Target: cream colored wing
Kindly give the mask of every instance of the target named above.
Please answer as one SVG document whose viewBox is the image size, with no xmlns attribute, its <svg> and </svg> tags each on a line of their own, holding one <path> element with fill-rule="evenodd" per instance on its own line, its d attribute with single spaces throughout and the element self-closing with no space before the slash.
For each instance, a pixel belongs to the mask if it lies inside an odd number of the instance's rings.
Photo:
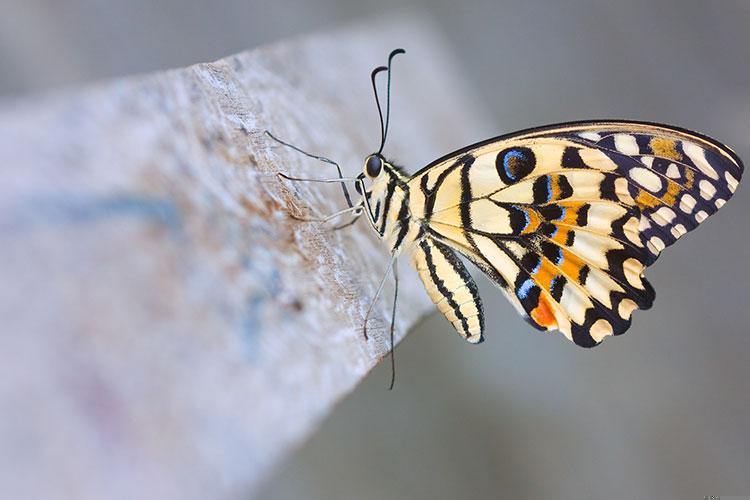
<svg viewBox="0 0 750 500">
<path fill-rule="evenodd" d="M 499 285 L 531 324 L 542 330 L 560 330 L 578 345 L 589 347 L 596 345 L 606 336 L 626 332 L 634 309 L 649 309 L 655 292 L 643 276 L 644 268 L 654 262 L 662 251 L 719 209 L 733 194 L 743 173 L 742 163 L 729 148 L 705 136 L 669 126 L 635 122 L 580 122 L 531 130 L 479 143 L 435 162 L 412 177 L 409 184 L 411 214 L 422 222 L 429 237 L 442 242 L 471 259 Z"/>
</svg>

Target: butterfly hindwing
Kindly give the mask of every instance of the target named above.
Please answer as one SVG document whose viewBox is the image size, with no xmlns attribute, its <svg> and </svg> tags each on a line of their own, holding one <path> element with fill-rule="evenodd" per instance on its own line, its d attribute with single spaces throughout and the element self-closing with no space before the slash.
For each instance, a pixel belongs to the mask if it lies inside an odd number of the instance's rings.
<svg viewBox="0 0 750 500">
<path fill-rule="evenodd" d="M 451 249 L 441 242 L 428 238 L 423 238 L 412 252 L 412 259 L 430 297 L 440 311 L 452 324 L 459 334 L 471 343 L 478 343 L 482 341 L 483 321 L 483 312 L 481 302 L 475 282 L 463 264 Z"/>
<path fill-rule="evenodd" d="M 577 344 L 588 347 L 598 344 L 606 336 L 624 333 L 629 327 L 633 310 L 650 308 L 655 293 L 643 275 L 645 267 L 653 263 L 663 250 L 715 212 L 732 196 L 742 175 L 743 165 L 733 152 L 717 142 L 697 134 L 668 126 L 634 122 L 583 122 L 541 128 L 486 141 L 439 160 L 412 177 L 412 214 L 419 215 L 433 237 L 465 255 L 511 296 L 511 300 L 531 323 L 542 330 L 560 330 Z"/>
</svg>

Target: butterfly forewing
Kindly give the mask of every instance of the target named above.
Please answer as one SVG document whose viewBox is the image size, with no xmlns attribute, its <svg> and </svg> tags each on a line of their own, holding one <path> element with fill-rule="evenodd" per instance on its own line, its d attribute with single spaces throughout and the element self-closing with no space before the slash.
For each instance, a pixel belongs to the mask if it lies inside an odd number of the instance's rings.
<svg viewBox="0 0 750 500">
<path fill-rule="evenodd" d="M 482 142 L 436 161 L 412 177 L 409 184 L 411 214 L 427 228 L 427 237 L 439 241 L 465 255 L 505 290 L 528 321 L 541 330 L 560 330 L 577 344 L 588 347 L 598 344 L 604 337 L 623 333 L 629 327 L 633 310 L 650 308 L 655 293 L 643 275 L 644 269 L 658 258 L 659 253 L 719 209 L 733 194 L 742 175 L 742 163 L 729 148 L 705 136 L 668 126 L 636 122 L 581 122 L 534 129 Z"/>
</svg>

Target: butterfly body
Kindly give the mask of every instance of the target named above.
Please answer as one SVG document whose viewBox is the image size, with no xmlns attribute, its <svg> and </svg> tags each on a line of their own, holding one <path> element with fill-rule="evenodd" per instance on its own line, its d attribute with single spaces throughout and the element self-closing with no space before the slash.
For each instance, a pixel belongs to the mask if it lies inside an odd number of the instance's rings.
<svg viewBox="0 0 750 500">
<path fill-rule="evenodd" d="M 465 267 L 450 248 L 431 236 L 430 219 L 424 217 L 425 209 L 436 197 L 426 196 L 422 187 L 398 168 L 385 160 L 378 158 L 381 167 L 376 170 L 367 167 L 367 163 L 372 163 L 369 156 L 364 171 L 365 176 L 373 180 L 369 190 L 364 191 L 363 201 L 373 228 L 381 239 L 385 240 L 394 258 L 405 252 L 411 254 L 412 260 L 432 300 L 460 334 L 472 343 L 481 342 L 484 325 L 482 308 L 476 285 Z M 416 212 L 411 209 L 413 203 Z"/>
<path fill-rule="evenodd" d="M 409 177 L 381 158 L 382 168 L 364 172 L 372 184 L 364 192 L 370 220 L 395 256 L 405 252 L 410 255 L 432 300 L 464 339 L 476 344 L 483 339 L 483 310 L 476 286 L 457 254 L 463 255 L 500 287 L 527 321 L 540 330 L 558 330 L 581 347 L 597 346 L 606 336 L 622 334 L 630 327 L 633 310 L 651 308 L 655 292 L 644 276 L 644 269 L 658 258 L 660 252 L 718 210 L 733 195 L 743 171 L 742 162 L 729 148 L 700 134 L 665 125 L 626 121 L 592 121 L 554 125 L 503 136 L 473 145 L 444 157 Z"/>
</svg>

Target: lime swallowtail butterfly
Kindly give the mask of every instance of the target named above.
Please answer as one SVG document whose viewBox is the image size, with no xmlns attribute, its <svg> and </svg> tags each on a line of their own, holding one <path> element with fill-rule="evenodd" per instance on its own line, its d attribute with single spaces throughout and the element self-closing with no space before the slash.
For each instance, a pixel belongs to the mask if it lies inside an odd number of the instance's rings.
<svg viewBox="0 0 750 500">
<path fill-rule="evenodd" d="M 388 65 L 376 68 L 370 76 L 380 117 L 381 141 L 379 149 L 365 158 L 362 174 L 351 180 L 360 198 L 353 203 L 339 168 L 339 177 L 327 182 L 341 182 L 349 208 L 334 215 L 351 214 L 353 222 L 363 215 L 390 250 L 394 270 L 396 257 L 408 253 L 432 301 L 462 337 L 473 344 L 483 341 L 484 321 L 482 304 L 474 281 L 458 255 L 473 263 L 505 293 L 521 315 L 535 328 L 547 331 L 558 330 L 582 348 L 597 346 L 606 336 L 623 334 L 630 326 L 633 310 L 651 308 L 655 291 L 644 276 L 645 268 L 656 261 L 661 252 L 722 207 L 735 192 L 743 172 L 742 162 L 730 148 L 704 135 L 668 125 L 624 120 L 601 120 L 564 123 L 525 130 L 489 139 L 441 157 L 410 176 L 382 155 L 389 125 L 391 66 L 394 56 L 405 51 L 398 49 L 389 54 Z M 384 121 L 376 86 L 376 74 L 387 72 L 387 101 Z M 313 156 L 338 166 L 331 159 Z"/>
</svg>

